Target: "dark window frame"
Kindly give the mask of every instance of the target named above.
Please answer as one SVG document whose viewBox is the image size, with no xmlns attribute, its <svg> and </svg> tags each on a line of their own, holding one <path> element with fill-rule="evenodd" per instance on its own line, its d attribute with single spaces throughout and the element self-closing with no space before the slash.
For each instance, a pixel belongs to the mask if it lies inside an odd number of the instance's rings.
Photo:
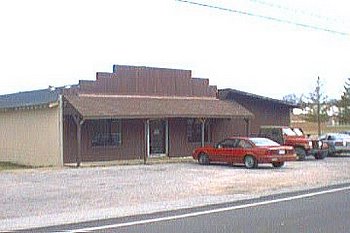
<svg viewBox="0 0 350 233">
<path fill-rule="evenodd" d="M 198 119 L 188 119 L 186 123 L 187 123 L 187 142 L 194 143 L 201 143 L 202 139 L 201 130 L 202 132 L 202 122 Z M 210 143 L 210 122 L 208 121 L 205 122 L 204 138 L 205 143 Z"/>
<path fill-rule="evenodd" d="M 121 122 L 121 120 L 115 119 L 99 119 L 101 120 L 96 120 L 92 121 L 93 126 L 92 127 L 93 130 L 91 140 L 91 145 L 93 148 L 104 147 L 117 147 L 121 145 L 122 143 Z"/>
<path fill-rule="evenodd" d="M 221 149 L 222 148 L 236 148 L 237 140 L 238 139 L 225 139 L 219 143 Z"/>
</svg>

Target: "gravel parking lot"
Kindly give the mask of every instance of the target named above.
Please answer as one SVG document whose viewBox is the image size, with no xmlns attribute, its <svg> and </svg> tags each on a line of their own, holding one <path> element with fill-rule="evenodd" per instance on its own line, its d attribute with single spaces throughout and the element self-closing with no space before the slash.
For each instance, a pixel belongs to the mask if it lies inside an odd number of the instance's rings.
<svg viewBox="0 0 350 233">
<path fill-rule="evenodd" d="M 196 162 L 188 163 L 121 166 L 90 168 L 33 169 L 8 171 L 0 173 L 0 184 L 2 191 L 0 197 L 0 230 L 6 230 L 90 220 L 111 217 L 116 217 L 204 205 L 244 199 L 277 193 L 350 182 L 350 157 L 343 156 L 318 161 L 311 159 L 301 162 L 289 162 L 282 169 L 274 168 L 270 165 L 262 165 L 258 169 L 248 170 L 241 166 L 216 165 L 200 166 Z"/>
</svg>

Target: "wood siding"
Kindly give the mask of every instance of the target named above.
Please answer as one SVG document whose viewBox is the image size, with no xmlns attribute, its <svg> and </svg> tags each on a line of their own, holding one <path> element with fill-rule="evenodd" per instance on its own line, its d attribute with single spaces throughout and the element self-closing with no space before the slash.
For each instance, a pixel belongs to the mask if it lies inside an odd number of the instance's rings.
<svg viewBox="0 0 350 233">
<path fill-rule="evenodd" d="M 238 103 L 244 107 L 249 111 L 254 114 L 254 118 L 250 121 L 250 134 L 254 135 L 258 134 L 261 125 L 290 126 L 290 107 L 286 105 L 275 103 L 274 102 L 242 95 L 229 94 L 228 97 L 229 100 L 234 101 Z M 243 120 L 242 124 L 238 125 L 236 131 L 242 133 L 242 135 L 246 135 L 245 132 L 245 127 L 246 125 Z M 231 121 L 227 126 L 227 130 L 232 129 L 237 122 Z"/>
<path fill-rule="evenodd" d="M 214 124 L 212 124 L 216 127 L 213 127 L 212 134 L 212 138 L 213 142 L 218 142 L 224 139 L 225 138 L 233 136 L 245 136 L 246 134 L 246 124 L 244 120 L 245 119 L 227 119 L 223 120 L 216 120 Z"/>
<path fill-rule="evenodd" d="M 193 78 L 190 70 L 180 70 L 148 67 L 128 66 L 114 66 L 113 73 L 100 72 L 96 74 L 96 81 L 79 81 L 79 88 L 65 90 L 65 94 L 76 94 L 74 93 L 95 94 L 122 95 L 155 96 L 171 96 L 194 97 L 206 97 L 217 98 L 217 90 L 216 86 L 209 86 L 209 79 Z"/>
<path fill-rule="evenodd" d="M 93 120 L 87 120 L 82 126 L 82 161 L 109 161 L 114 160 L 137 159 L 141 159 L 145 152 L 145 141 L 144 137 L 145 133 L 144 128 L 144 120 L 122 120 L 121 125 L 122 140 L 121 145 L 108 147 L 92 147 L 93 124 Z M 76 132 L 76 125 L 71 117 L 65 117 L 64 122 L 64 163 L 72 163 L 76 162 L 77 147 Z"/>
<path fill-rule="evenodd" d="M 146 143 L 145 136 L 145 120 L 121 120 L 122 134 L 121 145 L 113 147 L 93 147 L 91 142 L 93 130 L 92 121 L 87 121 L 83 124 L 82 131 L 82 161 L 106 161 L 117 160 L 138 159 L 142 159 L 145 154 Z M 187 135 L 187 119 L 183 118 L 173 118 L 168 119 L 169 135 L 169 145 L 168 157 L 191 156 L 193 150 L 200 146 L 200 142 L 196 143 L 188 142 Z M 76 129 L 74 121 L 69 117 L 65 117 L 64 122 L 64 163 L 75 163 L 77 150 Z M 221 140 L 222 129 L 226 127 L 227 120 L 212 120 L 210 127 L 211 131 L 210 136 L 211 140 L 210 144 L 212 144 L 218 140 Z"/>
<path fill-rule="evenodd" d="M 183 119 L 179 118 L 181 119 L 173 119 L 169 120 L 169 156 L 171 157 L 184 156 L 190 156 L 192 152 L 196 147 L 200 146 L 200 142 L 198 143 L 192 143 L 188 142 L 187 135 L 187 119 Z"/>
</svg>

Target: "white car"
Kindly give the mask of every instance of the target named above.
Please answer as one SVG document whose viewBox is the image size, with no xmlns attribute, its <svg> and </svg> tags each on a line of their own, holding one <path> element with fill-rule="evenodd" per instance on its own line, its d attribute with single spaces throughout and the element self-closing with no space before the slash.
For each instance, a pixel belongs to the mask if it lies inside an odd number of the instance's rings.
<svg viewBox="0 0 350 233">
<path fill-rule="evenodd" d="M 350 153 L 350 135 L 338 133 L 330 133 L 323 135 L 319 138 L 322 142 L 326 142 L 328 144 L 329 148 L 329 155 L 331 156 L 336 154 L 345 153 Z"/>
</svg>

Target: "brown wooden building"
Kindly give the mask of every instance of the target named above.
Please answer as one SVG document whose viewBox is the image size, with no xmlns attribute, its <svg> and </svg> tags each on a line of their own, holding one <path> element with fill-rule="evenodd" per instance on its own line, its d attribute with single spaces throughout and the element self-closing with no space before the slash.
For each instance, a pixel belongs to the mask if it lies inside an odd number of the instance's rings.
<svg viewBox="0 0 350 233">
<path fill-rule="evenodd" d="M 183 70 L 127 66 L 114 66 L 113 73 L 97 73 L 96 81 L 80 81 L 79 86 L 64 91 L 63 96 L 64 105 L 63 112 L 64 116 L 63 127 L 63 163 L 69 163 L 83 161 L 98 161 L 126 159 L 136 159 L 157 156 L 188 156 L 198 146 L 219 140 L 220 133 L 218 126 L 230 120 L 244 122 L 252 118 L 252 114 L 239 104 L 218 99 L 216 86 L 209 86 L 209 79 L 192 78 L 191 71 Z"/>
<path fill-rule="evenodd" d="M 209 84 L 209 79 L 193 78 L 190 70 L 184 70 L 114 65 L 112 73 L 97 73 L 95 81 L 80 81 L 78 85 L 19 93 L 0 96 L 0 160 L 35 166 L 60 166 L 67 163 L 79 163 L 89 161 L 102 161 L 128 159 L 139 159 L 157 156 L 189 156 L 195 148 L 204 144 L 211 144 L 231 135 L 248 135 L 256 132 L 261 124 L 280 125 L 289 125 L 289 113 L 292 106 L 280 101 L 231 89 L 219 90 Z"/>
<path fill-rule="evenodd" d="M 291 112 L 293 108 L 298 108 L 299 106 L 287 103 L 287 102 L 258 95 L 234 89 L 220 89 L 219 92 L 219 98 L 223 100 L 237 103 L 244 107 L 254 115 L 254 118 L 249 121 L 247 121 L 245 125 L 237 125 L 236 123 L 231 125 L 235 128 L 241 129 L 241 131 L 233 131 L 229 126 L 230 124 L 225 128 L 230 129 L 222 136 L 231 135 L 232 132 L 240 134 L 243 134 L 242 130 L 245 128 L 247 130 L 247 134 L 257 135 L 259 132 L 260 126 L 265 125 L 288 126 L 290 125 L 290 118 Z"/>
</svg>

